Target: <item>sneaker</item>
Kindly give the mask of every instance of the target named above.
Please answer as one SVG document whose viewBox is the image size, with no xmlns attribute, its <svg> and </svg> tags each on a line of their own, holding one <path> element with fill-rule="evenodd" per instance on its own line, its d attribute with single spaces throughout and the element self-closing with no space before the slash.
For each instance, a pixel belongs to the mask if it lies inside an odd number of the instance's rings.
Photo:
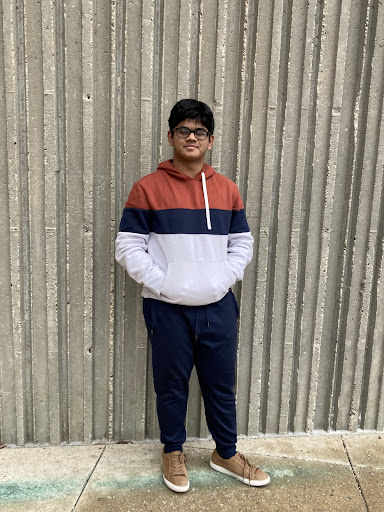
<svg viewBox="0 0 384 512">
<path fill-rule="evenodd" d="M 234 456 L 228 459 L 223 459 L 218 453 L 216 449 L 212 455 L 209 466 L 217 471 L 231 476 L 250 486 L 262 486 L 267 485 L 270 481 L 270 477 L 263 471 L 249 462 L 249 461 L 244 455 L 237 452 Z"/>
<path fill-rule="evenodd" d="M 185 464 L 186 462 L 186 455 L 180 451 L 176 451 L 165 454 L 163 450 L 162 455 L 162 465 L 163 479 L 167 487 L 176 492 L 186 492 L 189 488 L 189 481 Z"/>
</svg>

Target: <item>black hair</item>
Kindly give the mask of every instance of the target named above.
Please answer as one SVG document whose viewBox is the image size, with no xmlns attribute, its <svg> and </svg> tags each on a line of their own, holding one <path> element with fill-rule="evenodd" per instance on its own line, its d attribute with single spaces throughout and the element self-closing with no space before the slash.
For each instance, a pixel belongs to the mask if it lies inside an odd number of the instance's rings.
<svg viewBox="0 0 384 512">
<path fill-rule="evenodd" d="M 214 129 L 214 116 L 209 106 L 202 102 L 194 99 L 182 99 L 177 102 L 172 109 L 168 121 L 171 133 L 178 124 L 186 119 L 192 119 L 200 121 L 201 123 L 208 131 L 212 136 Z"/>
</svg>

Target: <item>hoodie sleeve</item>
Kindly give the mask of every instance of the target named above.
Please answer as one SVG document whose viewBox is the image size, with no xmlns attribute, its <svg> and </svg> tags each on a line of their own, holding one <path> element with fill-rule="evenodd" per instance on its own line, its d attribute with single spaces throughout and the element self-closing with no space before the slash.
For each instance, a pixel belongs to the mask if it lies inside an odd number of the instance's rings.
<svg viewBox="0 0 384 512">
<path fill-rule="evenodd" d="M 165 273 L 158 265 L 154 264 L 152 257 L 147 252 L 147 246 L 149 238 L 151 219 L 152 216 L 145 193 L 139 183 L 135 183 L 128 198 L 124 210 L 115 244 L 115 260 L 126 269 L 131 278 L 151 289 L 158 295 L 165 279 Z"/>
<path fill-rule="evenodd" d="M 254 240 L 250 232 L 243 204 L 238 190 L 236 186 L 237 192 L 232 211 L 232 215 L 228 237 L 227 256 L 227 260 L 236 278 L 236 281 L 243 279 L 245 269 L 252 259 L 253 253 L 253 244 Z"/>
</svg>

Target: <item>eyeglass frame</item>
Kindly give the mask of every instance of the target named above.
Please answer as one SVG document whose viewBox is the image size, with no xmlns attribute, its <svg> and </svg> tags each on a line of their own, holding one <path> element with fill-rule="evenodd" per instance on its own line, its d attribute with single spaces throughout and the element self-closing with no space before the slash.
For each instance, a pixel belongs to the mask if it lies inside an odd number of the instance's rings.
<svg viewBox="0 0 384 512">
<path fill-rule="evenodd" d="M 180 138 L 186 139 L 193 133 L 196 140 L 206 140 L 212 135 L 209 131 L 204 129 L 200 127 L 194 130 L 192 130 L 185 126 L 179 126 L 171 130 L 172 136 L 175 131 L 177 135 Z M 197 138 L 196 131 L 202 130 L 206 133 L 205 138 Z M 176 131 L 179 129 L 185 129 L 189 131 L 189 134 L 185 136 L 181 135 Z"/>
</svg>

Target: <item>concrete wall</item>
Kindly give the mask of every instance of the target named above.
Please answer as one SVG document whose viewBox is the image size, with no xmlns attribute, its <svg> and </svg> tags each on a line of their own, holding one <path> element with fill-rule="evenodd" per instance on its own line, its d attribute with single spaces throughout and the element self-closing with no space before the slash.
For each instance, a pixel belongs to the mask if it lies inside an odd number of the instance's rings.
<svg viewBox="0 0 384 512">
<path fill-rule="evenodd" d="M 255 254 L 243 282 L 235 289 L 241 308 L 238 357 L 237 393 L 239 434 L 310 432 L 318 430 L 382 430 L 384 426 L 384 196 L 383 189 L 384 149 L 383 111 L 384 51 L 384 3 L 378 0 L 274 0 L 114 0 L 56 0 L 0 0 L 0 8 L 0 418 L 1 442 L 11 444 L 77 442 L 155 438 L 159 437 L 151 373 L 151 356 L 141 314 L 140 290 L 113 261 L 113 243 L 124 203 L 133 182 L 153 170 L 159 160 L 171 157 L 166 140 L 168 114 L 176 99 L 194 96 L 212 105 L 217 121 L 216 139 L 209 162 L 239 185 L 255 241 Z M 197 379 L 193 373 L 187 420 L 188 436 L 206 437 L 207 431 Z"/>
</svg>

